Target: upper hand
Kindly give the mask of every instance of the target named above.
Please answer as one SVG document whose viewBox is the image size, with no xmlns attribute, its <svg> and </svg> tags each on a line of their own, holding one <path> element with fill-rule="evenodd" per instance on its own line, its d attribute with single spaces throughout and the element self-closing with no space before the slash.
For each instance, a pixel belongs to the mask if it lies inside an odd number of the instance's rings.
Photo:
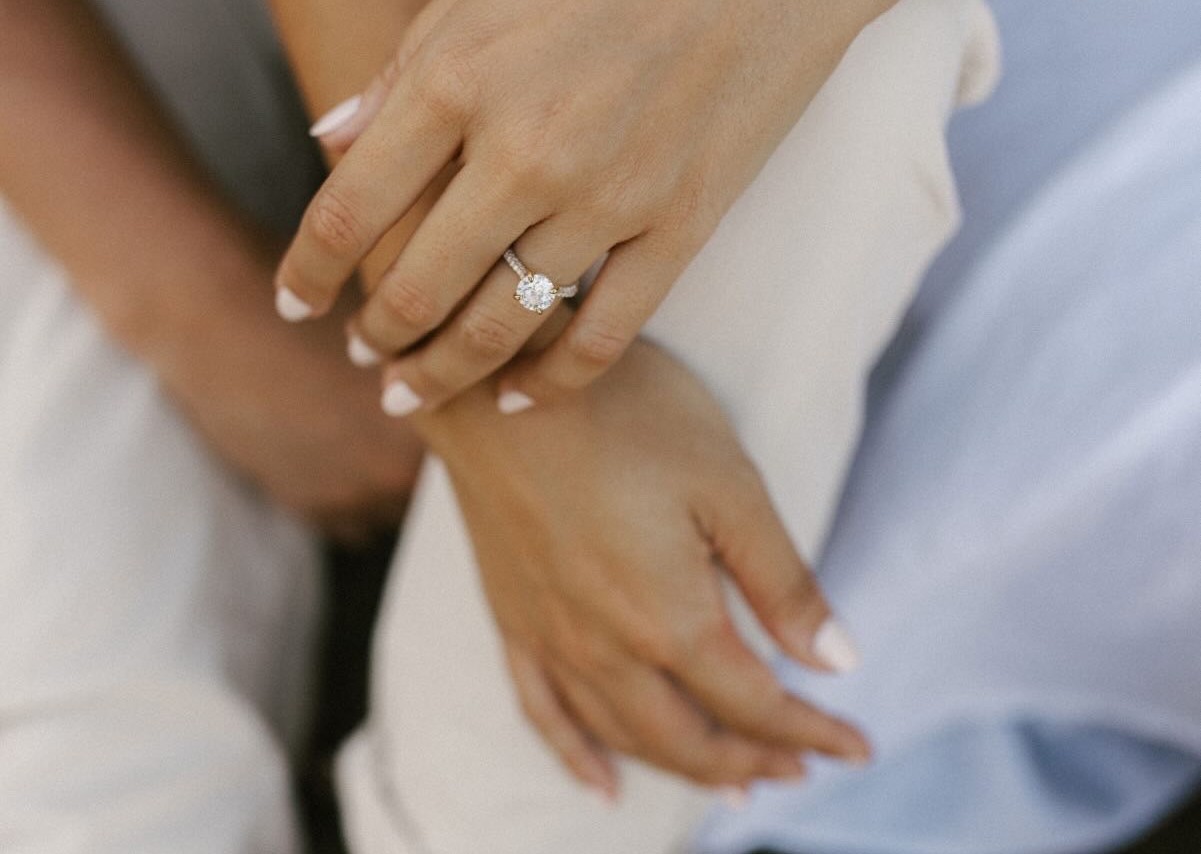
<svg viewBox="0 0 1201 854">
<path fill-rule="evenodd" d="M 438 426 L 432 447 L 447 463 L 481 568 L 483 584 L 498 623 L 516 686 L 527 715 L 579 779 L 612 795 L 618 784 L 602 746 L 631 755 L 706 785 L 743 785 L 757 778 L 792 778 L 802 775 L 801 753 L 812 750 L 856 761 L 867 759 L 869 748 L 857 730 L 784 692 L 769 667 L 748 648 L 734 627 L 723 593 L 723 574 L 733 578 L 760 621 L 787 654 L 810 667 L 830 671 L 854 666 L 854 651 L 781 523 L 763 486 L 716 404 L 689 374 L 651 346 L 638 341 L 610 375 L 579 396 L 508 419 L 490 411 L 489 392 L 479 388 L 417 423 Z"/>
<path fill-rule="evenodd" d="M 517 276 L 498 259 L 511 244 L 530 269 L 566 286 L 608 253 L 608 259 L 575 321 L 541 357 L 514 362 L 498 386 L 541 404 L 592 381 L 615 362 L 832 71 L 849 42 L 888 0 L 723 0 L 648 2 L 641 0 L 433 0 L 410 28 L 392 64 L 322 139 L 334 151 L 348 150 L 309 209 L 276 279 L 284 306 L 294 318 L 325 311 L 359 263 L 437 178 L 453 173 L 449 186 L 395 260 L 352 325 L 360 362 L 401 356 L 388 375 L 407 384 L 413 404 L 434 408 L 509 362 L 544 319 L 513 301 Z"/>
</svg>

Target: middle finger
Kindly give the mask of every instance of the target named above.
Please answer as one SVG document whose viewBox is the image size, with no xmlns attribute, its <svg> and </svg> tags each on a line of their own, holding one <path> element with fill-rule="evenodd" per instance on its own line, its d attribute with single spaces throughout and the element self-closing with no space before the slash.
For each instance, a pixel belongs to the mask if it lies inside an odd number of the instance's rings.
<svg viewBox="0 0 1201 854">
<path fill-rule="evenodd" d="M 509 246 L 531 226 L 549 213 L 534 197 L 513 193 L 494 177 L 481 160 L 470 162 L 457 174 L 381 280 L 353 324 L 353 333 L 359 340 L 351 345 L 352 352 L 373 353 L 379 361 L 388 358 L 408 347 L 438 327 L 487 274 Z"/>
<path fill-rule="evenodd" d="M 520 277 L 503 260 L 495 265 L 484 281 L 451 322 L 417 350 L 404 355 L 388 369 L 385 378 L 385 401 L 407 401 L 407 407 L 384 407 L 393 415 L 405 415 L 415 407 L 435 408 L 485 378 L 509 362 L 559 305 L 557 297 L 539 313 L 516 298 Z M 567 224 L 565 217 L 555 217 L 534 227 L 519 239 L 514 250 L 533 273 L 541 273 L 559 289 L 579 279 L 608 247 L 605 241 Z"/>
</svg>

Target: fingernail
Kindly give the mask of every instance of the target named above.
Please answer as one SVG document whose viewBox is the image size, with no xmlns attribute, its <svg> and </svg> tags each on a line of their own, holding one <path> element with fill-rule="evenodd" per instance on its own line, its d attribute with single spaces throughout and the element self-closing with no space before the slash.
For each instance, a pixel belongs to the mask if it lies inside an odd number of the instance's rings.
<svg viewBox="0 0 1201 854">
<path fill-rule="evenodd" d="M 389 384 L 386 388 L 382 398 L 382 408 L 389 415 L 395 417 L 405 417 L 418 410 L 422 405 L 423 401 L 421 397 L 415 393 L 409 385 L 403 381 L 398 380 Z"/>
<path fill-rule="evenodd" d="M 276 308 L 279 315 L 288 322 L 297 322 L 305 320 L 312 316 L 313 310 L 311 306 L 298 297 L 295 293 L 285 286 L 277 288 L 276 297 Z"/>
<path fill-rule="evenodd" d="M 372 347 L 356 332 L 351 331 L 348 336 L 347 351 L 350 361 L 359 368 L 371 368 L 379 365 L 382 361 L 380 354 Z"/>
<path fill-rule="evenodd" d="M 335 131 L 343 126 L 356 115 L 360 108 L 363 100 L 362 95 L 356 95 L 340 103 L 322 116 L 311 128 L 309 132 L 312 137 L 319 138 Z"/>
<path fill-rule="evenodd" d="M 497 403 L 498 408 L 501 413 L 507 415 L 516 414 L 532 408 L 535 404 L 534 400 L 527 395 L 519 391 L 514 390 L 510 390 L 502 393 L 499 397 Z"/>
<path fill-rule="evenodd" d="M 727 787 L 720 790 L 721 797 L 729 809 L 740 812 L 746 809 L 749 799 L 747 791 L 741 788 L 735 787 Z"/>
<path fill-rule="evenodd" d="M 847 673 L 856 669 L 860 663 L 860 656 L 855 644 L 846 628 L 835 617 L 830 617 L 820 628 L 814 638 L 812 648 L 815 655 L 832 670 L 839 673 Z"/>
</svg>

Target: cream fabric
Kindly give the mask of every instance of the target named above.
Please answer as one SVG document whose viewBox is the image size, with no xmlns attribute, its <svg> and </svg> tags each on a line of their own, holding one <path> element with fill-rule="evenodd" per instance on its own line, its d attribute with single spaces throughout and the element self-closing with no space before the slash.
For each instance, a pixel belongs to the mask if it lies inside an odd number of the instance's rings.
<svg viewBox="0 0 1201 854">
<path fill-rule="evenodd" d="M 977 0 L 905 0 L 863 34 L 819 97 L 681 280 L 647 332 L 692 367 L 725 404 L 801 549 L 812 555 L 821 547 L 860 427 L 866 373 L 891 335 L 925 268 L 958 224 L 958 204 L 944 144 L 945 123 L 957 103 L 980 98 L 990 90 L 998 68 L 996 33 L 988 10 Z M 608 813 L 568 779 L 519 713 L 480 587 L 470 546 L 443 468 L 433 461 L 424 474 L 378 630 L 371 719 L 345 749 L 339 768 L 348 834 L 356 854 L 535 854 L 662 853 L 683 851 L 711 796 L 637 765 L 626 765 L 623 806 Z"/>
</svg>

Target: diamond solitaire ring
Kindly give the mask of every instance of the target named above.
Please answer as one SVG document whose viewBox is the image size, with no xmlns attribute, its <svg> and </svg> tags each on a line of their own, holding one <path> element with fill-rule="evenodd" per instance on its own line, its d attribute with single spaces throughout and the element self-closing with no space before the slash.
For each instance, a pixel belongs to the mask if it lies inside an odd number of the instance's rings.
<svg viewBox="0 0 1201 854">
<path fill-rule="evenodd" d="M 569 298 L 577 295 L 578 287 L 574 285 L 558 288 L 551 279 L 544 275 L 532 273 L 521 261 L 511 247 L 504 254 L 504 260 L 519 277 L 514 296 L 515 300 L 529 311 L 541 314 L 552 306 L 558 297 Z"/>
</svg>

